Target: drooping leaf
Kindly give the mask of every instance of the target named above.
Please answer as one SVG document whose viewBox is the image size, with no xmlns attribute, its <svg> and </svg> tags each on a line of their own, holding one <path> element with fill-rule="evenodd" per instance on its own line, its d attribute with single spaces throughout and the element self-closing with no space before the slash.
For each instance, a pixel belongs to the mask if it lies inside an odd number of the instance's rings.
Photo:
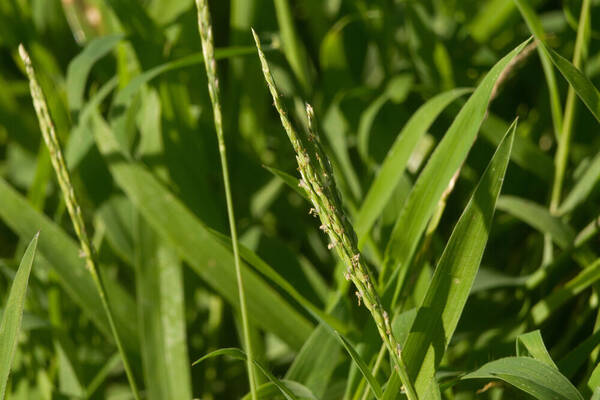
<svg viewBox="0 0 600 400">
<path fill-rule="evenodd" d="M 548 365 L 553 368 L 558 369 L 547 350 L 544 344 L 540 330 L 536 330 L 518 336 L 516 342 L 516 353 L 518 357 L 530 356 Z"/>
<path fill-rule="evenodd" d="M 518 388 L 540 400 L 583 400 L 582 396 L 572 384 L 555 368 L 553 368 L 542 362 L 529 357 L 507 357 L 487 363 L 477 370 L 464 376 L 462 380 L 475 379 L 500 379 Z"/>
<path fill-rule="evenodd" d="M 600 93 L 590 80 L 578 69 L 570 62 L 541 41 L 539 41 L 539 45 L 545 50 L 554 64 L 569 83 L 586 106 L 597 120 L 600 121 Z"/>
</svg>

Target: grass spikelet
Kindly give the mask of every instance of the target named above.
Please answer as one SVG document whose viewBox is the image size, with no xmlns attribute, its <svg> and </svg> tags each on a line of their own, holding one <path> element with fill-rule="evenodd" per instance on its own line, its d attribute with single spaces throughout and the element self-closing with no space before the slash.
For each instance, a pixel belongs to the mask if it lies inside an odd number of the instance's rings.
<svg viewBox="0 0 600 400">
<path fill-rule="evenodd" d="M 30 91 L 43 138 L 49 151 L 51 162 L 55 171 L 59 185 L 63 194 L 68 212 L 81 247 L 82 256 L 85 258 L 86 266 L 91 275 L 98 292 L 119 352 L 121 356 L 124 367 L 133 395 L 136 400 L 141 398 L 128 360 L 119 335 L 115 325 L 112 311 L 106 297 L 106 292 L 101 278 L 98 272 L 98 265 L 93 245 L 87 233 L 80 207 L 76 197 L 69 172 L 66 166 L 54 125 L 48 109 L 44 94 L 36 78 L 35 72 L 29 55 L 22 44 L 19 47 L 19 54 L 25 66 L 30 85 Z"/>
<path fill-rule="evenodd" d="M 346 277 L 352 281 L 356 288 L 356 295 L 360 304 L 364 304 L 371 314 L 381 337 L 392 357 L 409 399 L 416 400 L 416 393 L 408 377 L 407 370 L 402 358 L 401 347 L 391 331 L 390 320 L 375 289 L 367 266 L 360 255 L 356 236 L 343 208 L 340 196 L 337 190 L 329 160 L 320 143 L 316 126 L 314 112 L 310 105 L 306 104 L 309 132 L 304 138 L 296 131 L 288 117 L 279 95 L 257 35 L 253 30 L 255 40 L 265 79 L 284 128 L 294 148 L 303 184 L 302 188 L 306 191 L 330 239 L 330 248 L 335 248 L 338 255 L 347 267 Z"/>
<path fill-rule="evenodd" d="M 228 215 L 233 251 L 240 306 L 240 310 L 246 355 L 246 363 L 251 395 L 253 400 L 258 399 L 254 367 L 254 362 L 247 310 L 241 270 L 237 233 L 230 184 L 225 142 L 223 133 L 222 114 L 220 100 L 220 92 L 214 50 L 213 33 L 209 8 L 206 0 L 196 0 L 198 12 L 198 26 L 201 39 L 204 62 L 207 74 L 209 95 L 212 104 L 214 121 L 218 144 L 225 190 Z"/>
</svg>

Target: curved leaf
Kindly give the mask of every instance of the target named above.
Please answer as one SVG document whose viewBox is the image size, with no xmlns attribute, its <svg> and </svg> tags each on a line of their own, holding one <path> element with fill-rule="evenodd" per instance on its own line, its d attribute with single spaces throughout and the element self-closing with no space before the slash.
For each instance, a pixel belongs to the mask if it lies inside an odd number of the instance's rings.
<svg viewBox="0 0 600 400">
<path fill-rule="evenodd" d="M 502 196 L 498 201 L 497 207 L 501 210 L 507 212 L 531 226 L 544 234 L 549 234 L 555 243 L 564 249 L 568 247 L 572 244 L 575 237 L 575 233 L 571 227 L 562 222 L 559 218 L 552 216 L 546 208 L 528 200 L 512 196 Z"/>
<path fill-rule="evenodd" d="M 192 363 L 192 367 L 208 359 L 220 356 L 228 356 L 238 360 L 246 361 L 246 353 L 238 348 L 223 348 L 209 353 Z M 296 394 L 286 385 L 267 370 L 261 363 L 256 360 L 253 360 L 255 364 L 261 371 L 279 390 L 288 400 L 297 400 Z M 309 389 L 303 388 L 309 393 L 310 393 Z M 314 399 L 314 396 L 309 397 Z"/>
<path fill-rule="evenodd" d="M 572 384 L 558 370 L 530 357 L 507 357 L 487 363 L 477 370 L 464 376 L 462 380 L 475 379 L 500 379 L 518 388 L 540 400 L 583 400 L 582 396 Z"/>
</svg>

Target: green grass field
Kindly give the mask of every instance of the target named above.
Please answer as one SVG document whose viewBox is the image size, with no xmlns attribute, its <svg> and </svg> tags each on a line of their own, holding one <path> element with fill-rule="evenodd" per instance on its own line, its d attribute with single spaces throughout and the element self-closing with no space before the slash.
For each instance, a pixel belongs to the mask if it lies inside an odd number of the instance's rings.
<svg viewBox="0 0 600 400">
<path fill-rule="evenodd" d="M 600 400 L 600 53 L 600 1 L 596 0 L 53 0 L 0 0 L 0 399 L 109 399 L 462 400 L 481 399 Z"/>
</svg>

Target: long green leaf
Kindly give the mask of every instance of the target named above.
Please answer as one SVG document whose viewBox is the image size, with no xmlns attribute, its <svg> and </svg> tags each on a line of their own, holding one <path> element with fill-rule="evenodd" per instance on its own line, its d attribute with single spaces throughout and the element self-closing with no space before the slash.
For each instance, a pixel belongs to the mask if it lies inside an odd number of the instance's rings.
<svg viewBox="0 0 600 400">
<path fill-rule="evenodd" d="M 35 255 L 38 239 L 39 232 L 33 238 L 26 250 L 20 264 L 9 293 L 0 325 L 0 399 L 4 399 L 7 382 L 16 347 L 18 334 L 20 329 L 26 292 L 30 273 Z"/>
<path fill-rule="evenodd" d="M 551 215 L 547 209 L 531 201 L 512 196 L 503 196 L 498 200 L 497 209 L 507 212 L 528 224 L 544 234 L 548 234 L 552 237 L 553 241 L 563 249 L 568 247 L 572 244 L 575 237 L 575 233 L 572 228 L 564 223 L 558 218 Z"/>
<path fill-rule="evenodd" d="M 539 46 L 537 51 L 541 61 L 547 84 L 550 97 L 550 105 L 553 121 L 555 136 L 557 139 L 562 126 L 562 107 L 553 67 L 549 57 Z M 542 24 L 535 12 L 530 5 L 528 1 L 520 0 L 514 0 L 523 18 L 526 22 L 530 32 L 538 38 L 545 38 L 545 33 Z"/>
<path fill-rule="evenodd" d="M 113 177 L 134 205 L 155 230 L 193 269 L 234 307 L 238 306 L 237 287 L 232 254 L 229 248 L 214 236 L 208 228 L 150 174 L 144 167 L 125 158 L 120 152 L 120 146 L 104 121 L 98 116 L 94 119 L 96 144 L 107 161 Z M 274 333 L 294 348 L 300 348 L 312 330 L 312 324 L 300 314 L 261 278 L 244 264 L 242 270 L 244 280 L 247 284 L 247 298 L 249 313 L 252 322 L 265 329 Z"/>
<path fill-rule="evenodd" d="M 437 147 L 414 186 L 397 220 L 386 248 L 384 266 L 380 277 L 382 283 L 388 284 L 389 272 L 398 271 L 406 275 L 408 263 L 411 259 L 430 218 L 435 210 L 438 202 L 451 179 L 464 160 L 475 139 L 480 126 L 484 118 L 490 97 L 495 83 L 506 66 L 523 48 L 529 42 L 527 41 L 517 47 L 502 59 L 492 68 L 460 111 L 440 143 Z M 403 279 L 402 274 L 398 281 L 401 286 Z"/>
<path fill-rule="evenodd" d="M 487 363 L 477 370 L 464 376 L 462 380 L 475 379 L 500 379 L 518 388 L 540 400 L 583 400 L 582 396 L 572 384 L 555 368 L 549 366 L 542 362 L 529 357 L 507 357 Z"/>
<path fill-rule="evenodd" d="M 480 264 L 491 227 L 496 201 L 500 192 L 509 160 L 516 128 L 516 120 L 496 151 L 455 228 L 438 263 L 424 299 L 417 312 L 417 316 L 406 341 L 403 352 L 410 376 L 415 381 L 415 388 L 422 399 L 430 398 L 431 394 L 430 390 L 435 384 L 435 372 L 458 323 Z"/>
<path fill-rule="evenodd" d="M 455 89 L 439 95 L 431 99 L 417 110 L 402 129 L 387 155 L 361 206 L 356 218 L 355 227 L 357 235 L 362 242 L 374 223 L 393 194 L 411 153 L 418 142 L 440 113 L 455 99 L 469 92 L 471 89 Z"/>
<path fill-rule="evenodd" d="M 600 93 L 588 78 L 570 62 L 555 51 L 540 41 L 539 45 L 548 53 L 550 58 L 554 64 L 559 70 L 564 77 L 574 89 L 576 93 L 598 121 L 600 122 Z"/>
</svg>

